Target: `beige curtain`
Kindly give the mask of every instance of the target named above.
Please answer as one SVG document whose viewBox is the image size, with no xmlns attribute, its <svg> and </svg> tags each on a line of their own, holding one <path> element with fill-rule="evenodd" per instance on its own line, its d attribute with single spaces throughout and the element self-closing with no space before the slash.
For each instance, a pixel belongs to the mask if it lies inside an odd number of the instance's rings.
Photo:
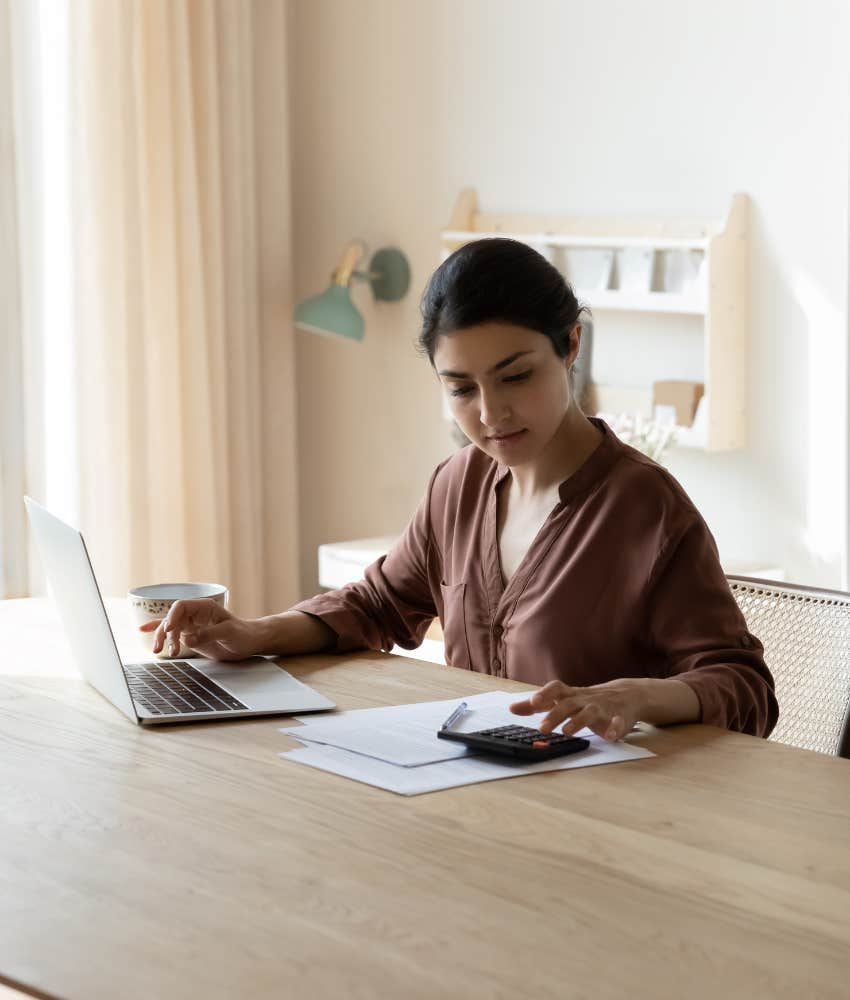
<svg viewBox="0 0 850 1000">
<path fill-rule="evenodd" d="M 28 538 L 23 493 L 43 494 L 45 485 L 42 382 L 40 248 L 42 226 L 39 157 L 39 124 L 36 112 L 39 100 L 39 62 L 37 10 L 19 0 L 0 0 L 0 598 L 24 597 L 43 585 L 43 576 Z"/>
<path fill-rule="evenodd" d="M 24 484 L 24 446 L 23 402 L 21 390 L 23 367 L 21 327 L 19 242 L 18 237 L 18 189 L 15 144 L 13 76 L 11 70 L 12 36 L 11 9 L 8 0 L 0 0 L 0 360 L 0 499 L 0 597 L 22 596 L 28 589 L 24 526 L 21 500 Z"/>
<path fill-rule="evenodd" d="M 285 0 L 75 0 L 71 6 L 74 281 L 80 463 L 80 519 L 103 590 L 118 595 L 130 585 L 187 579 L 223 582 L 231 587 L 233 609 L 246 616 L 282 609 L 298 598 L 297 573 L 294 399 Z"/>
</svg>

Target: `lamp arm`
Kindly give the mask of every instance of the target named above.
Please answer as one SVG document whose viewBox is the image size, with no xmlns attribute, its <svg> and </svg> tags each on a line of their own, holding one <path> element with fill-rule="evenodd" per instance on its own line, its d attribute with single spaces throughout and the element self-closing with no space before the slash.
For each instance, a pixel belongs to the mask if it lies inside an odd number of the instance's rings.
<svg viewBox="0 0 850 1000">
<path fill-rule="evenodd" d="M 348 243 L 343 252 L 339 263 L 333 273 L 333 283 L 343 286 L 347 286 L 351 279 L 352 275 L 356 273 L 355 268 L 356 263 L 365 252 L 366 248 L 364 242 L 355 240 Z"/>
</svg>

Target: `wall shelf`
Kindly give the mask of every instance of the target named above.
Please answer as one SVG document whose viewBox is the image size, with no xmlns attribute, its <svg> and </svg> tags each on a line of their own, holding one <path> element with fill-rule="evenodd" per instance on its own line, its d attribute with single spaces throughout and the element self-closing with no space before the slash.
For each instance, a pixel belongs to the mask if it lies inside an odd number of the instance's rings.
<svg viewBox="0 0 850 1000">
<path fill-rule="evenodd" d="M 654 249 L 682 249 L 705 250 L 710 242 L 707 238 L 674 238 L 615 235 L 586 236 L 557 234 L 552 232 L 524 233 L 495 230 L 491 231 L 476 231 L 475 238 L 499 237 L 515 239 L 535 246 L 604 248 L 643 247 L 650 247 Z M 442 232 L 441 237 L 444 243 L 456 243 L 460 245 L 468 241 L 469 237 L 468 231 L 447 229 Z"/>
<path fill-rule="evenodd" d="M 612 290 L 585 291 L 580 288 L 573 289 L 580 302 L 588 303 L 594 312 L 601 310 L 679 314 L 704 316 L 707 311 L 707 304 L 704 296 L 698 293 L 639 292 Z"/>
<path fill-rule="evenodd" d="M 746 444 L 745 370 L 748 297 L 747 259 L 749 196 L 739 193 L 732 196 L 727 213 L 723 219 L 572 216 L 480 212 L 476 192 L 469 187 L 460 193 L 448 225 L 440 235 L 443 259 L 462 244 L 485 237 L 510 237 L 535 247 L 562 269 L 570 250 L 611 250 L 616 260 L 618 250 L 641 248 L 654 252 L 653 282 L 644 291 L 619 290 L 616 265 L 606 287 L 587 289 L 573 285 L 578 299 L 593 310 L 595 343 L 602 343 L 619 313 L 680 316 L 689 330 L 699 329 L 702 336 L 702 364 L 705 389 L 703 427 L 681 429 L 679 446 L 716 451 L 738 449 Z M 680 291 L 659 290 L 657 262 L 664 251 L 693 251 L 701 255 L 698 277 Z"/>
</svg>

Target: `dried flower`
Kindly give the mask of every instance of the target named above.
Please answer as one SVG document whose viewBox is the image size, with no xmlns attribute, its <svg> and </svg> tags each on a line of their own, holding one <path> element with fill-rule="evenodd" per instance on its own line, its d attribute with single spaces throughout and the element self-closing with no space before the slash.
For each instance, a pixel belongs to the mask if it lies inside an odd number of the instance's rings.
<svg viewBox="0 0 850 1000">
<path fill-rule="evenodd" d="M 672 424 L 662 424 L 647 418 L 640 413 L 622 413 L 618 415 L 598 413 L 598 417 L 606 422 L 620 440 L 646 455 L 655 462 L 663 463 L 667 450 L 676 442 L 676 427 Z"/>
</svg>

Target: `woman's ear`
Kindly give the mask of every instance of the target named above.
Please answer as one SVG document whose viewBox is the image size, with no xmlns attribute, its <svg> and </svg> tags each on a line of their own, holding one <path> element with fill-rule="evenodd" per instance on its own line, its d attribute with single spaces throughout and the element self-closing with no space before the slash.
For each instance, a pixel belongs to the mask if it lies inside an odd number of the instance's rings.
<svg viewBox="0 0 850 1000">
<path fill-rule="evenodd" d="M 568 368 L 571 368 L 578 358 L 582 333 L 582 324 L 578 321 L 570 332 L 569 336 L 570 346 L 568 355 L 565 359 Z"/>
</svg>

